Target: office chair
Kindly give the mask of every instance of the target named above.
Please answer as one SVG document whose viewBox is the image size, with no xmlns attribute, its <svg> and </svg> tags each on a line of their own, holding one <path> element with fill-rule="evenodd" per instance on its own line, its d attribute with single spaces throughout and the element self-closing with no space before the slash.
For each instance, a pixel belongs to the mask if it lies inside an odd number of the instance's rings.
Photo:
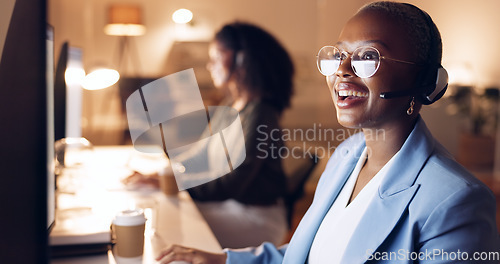
<svg viewBox="0 0 500 264">
<path fill-rule="evenodd" d="M 284 200 L 287 213 L 287 218 L 289 229 L 292 229 L 292 223 L 295 203 L 304 196 L 305 189 L 305 185 L 316 165 L 318 160 L 317 156 L 311 153 L 304 152 L 300 149 L 294 149 L 292 154 L 282 160 L 283 167 L 287 178 L 287 192 Z"/>
</svg>

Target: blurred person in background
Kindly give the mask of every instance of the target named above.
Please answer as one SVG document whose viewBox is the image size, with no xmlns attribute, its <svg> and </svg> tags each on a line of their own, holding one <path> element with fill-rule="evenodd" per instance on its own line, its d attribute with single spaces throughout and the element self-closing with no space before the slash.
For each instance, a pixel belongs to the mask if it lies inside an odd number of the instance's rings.
<svg viewBox="0 0 500 264">
<path fill-rule="evenodd" d="M 244 162 L 230 173 L 207 183 L 187 189 L 191 196 L 222 246 L 234 248 L 253 246 L 257 246 L 266 241 L 279 245 L 285 240 L 289 228 L 283 199 L 286 189 L 286 179 L 280 159 L 277 155 L 271 155 L 272 149 L 279 149 L 283 147 L 279 122 L 283 111 L 289 106 L 293 91 L 293 82 L 294 66 L 288 53 L 275 37 L 256 25 L 240 22 L 225 24 L 216 34 L 209 47 L 209 61 L 207 66 L 216 88 L 223 89 L 227 96 L 222 105 L 230 106 L 238 111 L 242 126 L 245 141 L 246 155 Z M 158 185 L 158 175 L 144 175 L 136 173 L 125 181 L 129 183 L 146 182 Z M 190 151 L 185 160 L 195 159 L 197 155 L 210 155 L 210 144 L 204 148 Z M 215 112 L 209 123 L 213 127 L 224 121 L 223 113 Z"/>
</svg>

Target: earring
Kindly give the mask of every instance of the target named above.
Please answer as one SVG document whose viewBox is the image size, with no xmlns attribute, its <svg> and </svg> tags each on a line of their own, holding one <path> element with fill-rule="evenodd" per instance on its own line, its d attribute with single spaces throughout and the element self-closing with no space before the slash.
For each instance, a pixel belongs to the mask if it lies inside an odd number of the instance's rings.
<svg viewBox="0 0 500 264">
<path fill-rule="evenodd" d="M 415 98 L 416 97 L 412 97 L 412 101 L 410 103 L 410 107 L 408 108 L 406 112 L 408 116 L 412 115 L 412 114 L 414 110 L 414 108 L 413 108 L 415 104 L 414 100 Z"/>
</svg>

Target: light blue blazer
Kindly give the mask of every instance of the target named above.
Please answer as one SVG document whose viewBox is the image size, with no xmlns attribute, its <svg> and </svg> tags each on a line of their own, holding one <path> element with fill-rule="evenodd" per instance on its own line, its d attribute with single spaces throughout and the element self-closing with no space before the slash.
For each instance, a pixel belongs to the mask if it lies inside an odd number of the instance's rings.
<svg viewBox="0 0 500 264">
<path fill-rule="evenodd" d="M 490 190 L 456 162 L 452 157 L 432 136 L 420 117 L 413 130 L 395 158 L 393 165 L 387 172 L 378 190 L 379 195 L 374 198 L 353 234 L 341 262 L 347 264 L 370 263 L 500 263 L 500 239 L 496 228 L 495 217 L 496 206 L 494 196 Z M 237 251 L 227 250 L 228 256 L 226 263 L 306 263 L 310 249 L 316 233 L 324 217 L 339 193 L 342 187 L 353 170 L 365 146 L 364 134 L 356 134 L 340 144 L 329 161 L 319 181 L 313 202 L 297 228 L 289 244 L 277 249 L 267 242 L 259 247 Z M 492 261 L 478 261 L 474 258 L 483 258 L 487 257 Z M 468 261 L 457 261 L 466 257 Z"/>
</svg>

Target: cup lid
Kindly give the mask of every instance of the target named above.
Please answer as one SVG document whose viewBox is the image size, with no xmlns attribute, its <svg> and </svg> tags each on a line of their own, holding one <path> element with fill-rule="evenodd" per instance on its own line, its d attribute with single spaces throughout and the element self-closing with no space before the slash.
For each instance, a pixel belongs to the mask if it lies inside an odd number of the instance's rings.
<svg viewBox="0 0 500 264">
<path fill-rule="evenodd" d="M 135 209 L 133 210 L 125 210 L 118 213 L 113 220 L 113 224 L 121 226 L 131 226 L 145 224 L 146 220 L 143 210 L 139 209 Z"/>
</svg>

